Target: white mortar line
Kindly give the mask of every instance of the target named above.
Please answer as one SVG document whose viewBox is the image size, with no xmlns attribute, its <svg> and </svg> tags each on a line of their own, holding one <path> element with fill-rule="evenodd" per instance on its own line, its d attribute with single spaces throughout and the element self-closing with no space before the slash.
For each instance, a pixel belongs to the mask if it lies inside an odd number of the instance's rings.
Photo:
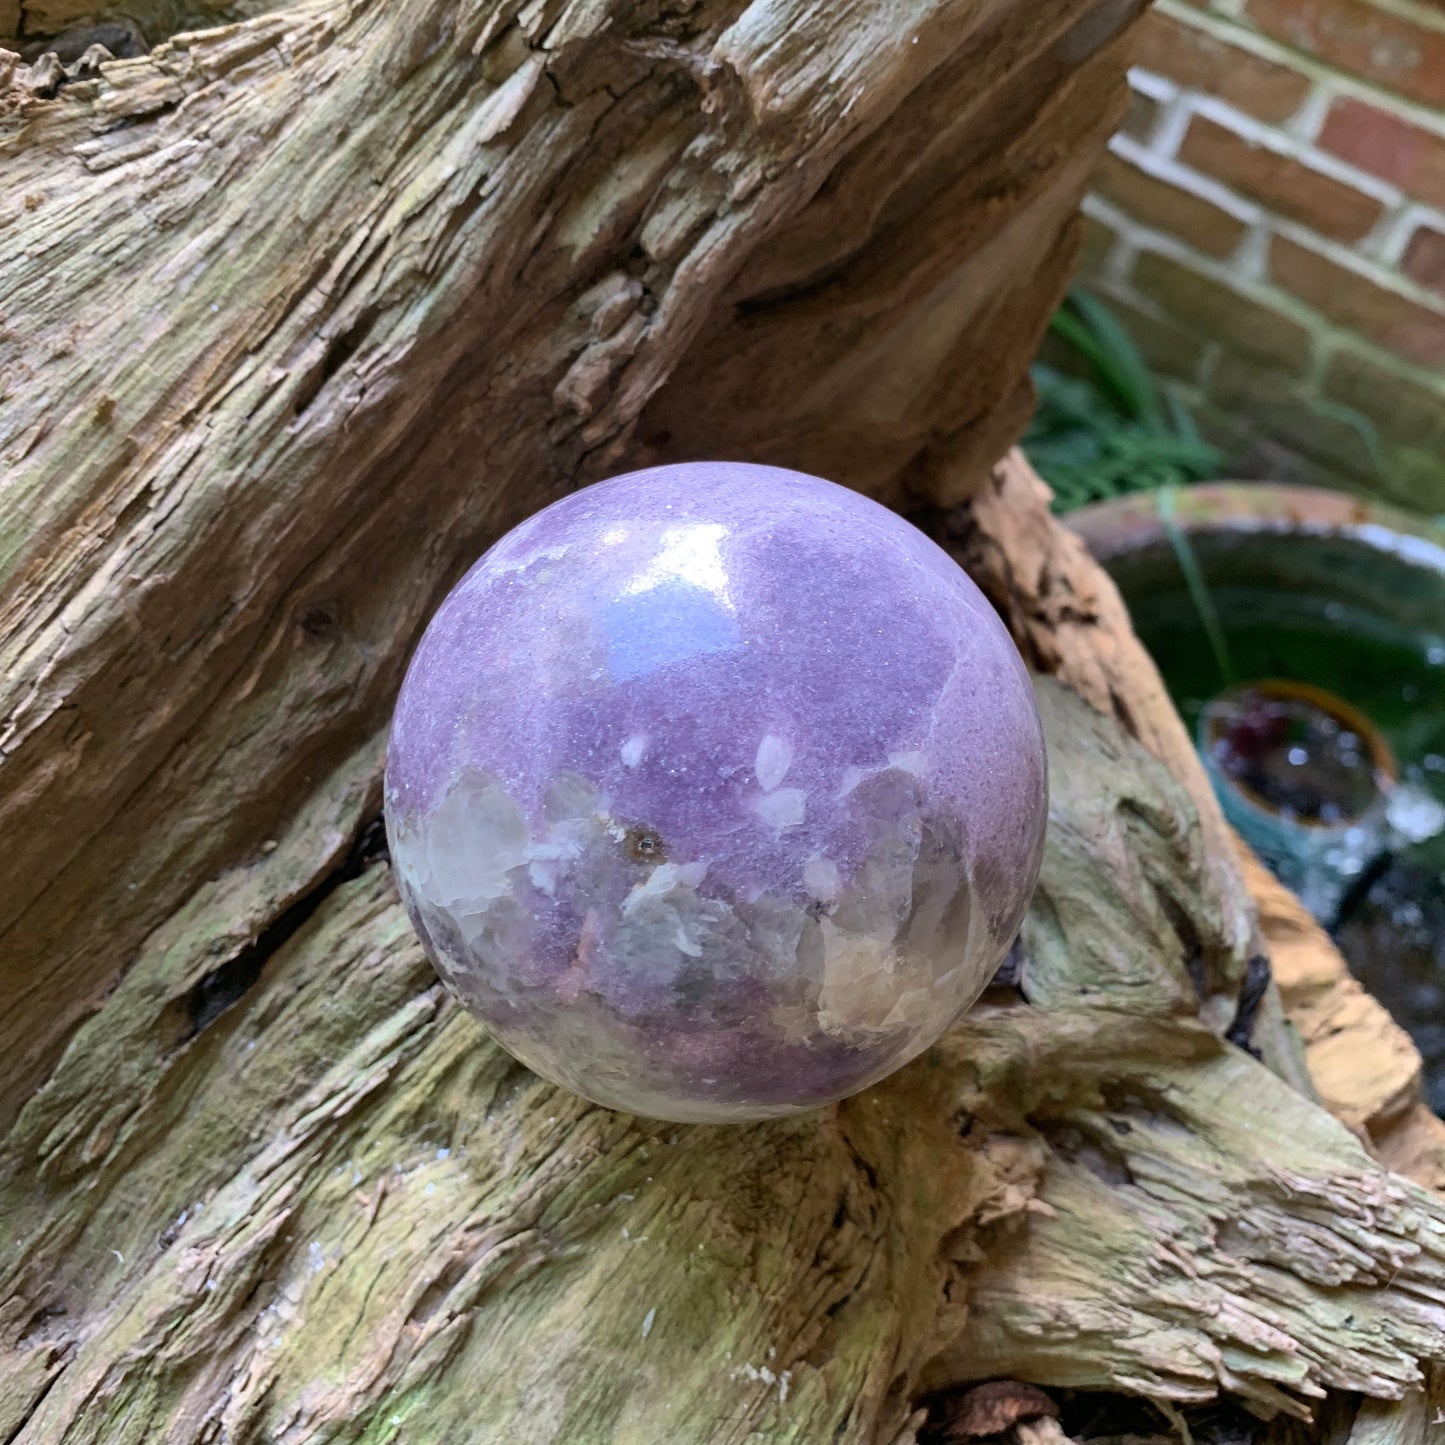
<svg viewBox="0 0 1445 1445">
<path fill-rule="evenodd" d="M 1313 339 L 1312 350 L 1321 357 L 1342 347 L 1363 355 L 1387 371 L 1393 371 L 1445 398 L 1445 372 L 1418 364 L 1319 313 L 1288 292 L 1267 281 L 1239 285 L 1235 272 L 1211 258 L 1200 254 L 1170 235 L 1147 228 L 1100 198 L 1092 195 L 1085 198 L 1083 210 L 1119 233 L 1121 242 L 1110 255 L 1111 264 L 1102 279 L 1106 286 L 1148 314 L 1195 332 L 1197 328 L 1141 290 L 1132 279 L 1133 262 L 1140 253 L 1159 253 L 1226 286 L 1246 300 L 1252 300 L 1268 306 L 1307 328 Z M 1206 370 L 1234 348 L 1206 339 L 1206 351 L 1201 362 L 1201 384 L 1207 386 Z M 1323 375 L 1323 363 L 1310 362 L 1307 375 Z M 1128 253 L 1128 268 L 1121 272 L 1117 265 L 1121 253 Z"/>
<path fill-rule="evenodd" d="M 1401 229 L 1404 219 L 1408 217 L 1412 209 L 1409 202 L 1403 202 L 1399 205 L 1386 209 L 1365 237 L 1353 245 L 1358 254 L 1392 267 L 1397 264 L 1403 251 L 1409 228 Z"/>
<path fill-rule="evenodd" d="M 1197 112 L 1283 157 L 1307 163 L 1327 178 L 1341 181 L 1380 201 L 1384 209 L 1370 233 L 1352 250 L 1352 254 L 1391 266 L 1403 251 L 1412 224 L 1401 216 L 1424 217 L 1434 215 L 1429 209 L 1410 202 L 1398 189 L 1382 182 L 1300 144 L 1285 144 L 1260 123 L 1235 116 L 1225 104 L 1206 97 L 1200 101 Z M 1217 178 L 1122 133 L 1110 141 L 1112 152 L 1148 176 L 1174 185 L 1222 209 L 1250 228 L 1230 259 L 1241 279 L 1262 280 L 1267 276 L 1269 238 L 1281 226 L 1267 206 L 1238 195 Z M 1325 237 L 1298 223 L 1294 223 L 1300 233 L 1325 242 Z"/>
<path fill-rule="evenodd" d="M 1340 352 L 1356 352 L 1375 362 L 1383 370 L 1399 373 L 1407 380 L 1429 391 L 1437 392 L 1445 402 L 1445 378 L 1438 369 L 1425 368 L 1404 358 L 1364 336 L 1334 325 L 1321 330 L 1318 338 L 1324 357 L 1324 366 L 1321 377 L 1327 373 L 1329 361 Z"/>
<path fill-rule="evenodd" d="M 1190 193 L 1215 205 L 1246 225 L 1257 225 L 1264 215 L 1262 207 L 1253 201 L 1238 195 L 1212 176 L 1188 166 L 1171 155 L 1163 155 L 1128 136 L 1118 134 L 1110 141 L 1110 149 L 1121 158 L 1153 178 L 1169 182 Z"/>
<path fill-rule="evenodd" d="M 1350 186 L 1390 206 L 1400 205 L 1404 198 L 1401 189 L 1358 167 L 1249 116 L 1213 96 L 1201 96 L 1196 103 L 1196 112 L 1232 131 L 1246 140 L 1276 154 L 1300 161 L 1324 176 Z"/>
<path fill-rule="evenodd" d="M 1438 109 L 1410 99 L 1382 85 L 1349 75 L 1314 56 L 1291 47 L 1249 27 L 1247 23 L 1217 12 L 1205 13 L 1182 0 L 1157 0 L 1156 10 L 1181 23 L 1297 73 L 1317 84 L 1326 84 L 1338 93 L 1385 109 L 1411 124 L 1445 137 L 1445 109 Z"/>
<path fill-rule="evenodd" d="M 1198 93 L 1180 90 L 1159 117 L 1151 136 L 1150 149 L 1160 158 L 1171 158 L 1176 155 L 1193 113 L 1193 103 Z"/>
<path fill-rule="evenodd" d="M 1334 91 L 1326 84 L 1315 81 L 1298 111 L 1281 129 L 1306 145 L 1317 140 L 1322 130 L 1329 110 L 1335 98 Z"/>
<path fill-rule="evenodd" d="M 1179 89 L 1175 83 L 1162 76 L 1136 68 L 1129 70 L 1129 81 L 1131 89 L 1153 101 L 1158 109 L 1148 130 L 1147 143 L 1153 146 L 1171 107 L 1178 101 Z"/>
<path fill-rule="evenodd" d="M 1426 225 L 1445 233 L 1445 213 L 1419 203 L 1409 202 L 1381 223 L 1375 255 L 1382 263 L 1397 268 L 1402 261 L 1410 239 L 1418 227 Z"/>
<path fill-rule="evenodd" d="M 1144 252 L 1161 254 L 1207 276 L 1248 299 L 1267 300 L 1259 284 L 1247 282 L 1241 286 L 1241 279 L 1228 263 L 1195 250 L 1186 240 L 1147 226 L 1100 197 L 1090 194 L 1083 203 L 1086 212 L 1116 231 L 1129 244 L 1130 262 L 1127 274 L 1115 275 L 1115 266 L 1110 266 L 1111 279 L 1126 283 L 1132 274 L 1134 257 Z"/>
<path fill-rule="evenodd" d="M 1103 273 L 1105 279 L 1119 285 L 1125 285 L 1143 241 L 1152 238 L 1157 234 L 1103 198 L 1091 193 L 1083 199 L 1082 208 L 1085 214 L 1107 226 L 1117 234 L 1119 239 L 1106 258 Z"/>
<path fill-rule="evenodd" d="M 1438 10 L 1432 9 L 1413 0 L 1368 0 L 1372 8 L 1406 19 L 1423 29 L 1445 34 L 1445 19 Z"/>
<path fill-rule="evenodd" d="M 1445 317 L 1445 299 L 1374 258 L 1362 256 L 1352 246 L 1322 236 L 1306 227 L 1282 217 L 1276 221 L 1277 234 L 1311 251 L 1321 254 L 1340 267 L 1375 283 L 1381 288 Z"/>
<path fill-rule="evenodd" d="M 1268 277 L 1269 242 L 1273 232 L 1270 218 L 1264 218 L 1246 234 L 1232 259 L 1235 270 L 1244 279 L 1257 282 L 1265 282 Z"/>
<path fill-rule="evenodd" d="M 1129 68 L 1128 78 L 1131 88 L 1141 92 L 1161 105 L 1166 104 L 1178 95 L 1180 87 L 1175 81 L 1139 66 Z"/>
<path fill-rule="evenodd" d="M 1149 228 L 1099 197 L 1091 195 L 1085 201 L 1085 211 L 1117 232 L 1127 245 L 1116 247 L 1107 270 L 1109 280 L 1132 287 L 1133 262 L 1139 253 L 1158 253 L 1208 277 L 1248 300 L 1260 302 L 1303 324 L 1314 333 L 1322 326 L 1331 326 L 1362 342 L 1364 338 L 1328 318 L 1265 276 L 1245 278 L 1230 263 L 1200 253 L 1179 237 Z M 1326 240 L 1305 228 L 1281 219 L 1276 222 L 1276 233 L 1395 293 L 1445 315 L 1445 307 L 1438 298 L 1407 281 L 1375 264 L 1364 267 L 1348 246 Z M 1397 355 L 1396 364 L 1428 370 Z"/>
</svg>

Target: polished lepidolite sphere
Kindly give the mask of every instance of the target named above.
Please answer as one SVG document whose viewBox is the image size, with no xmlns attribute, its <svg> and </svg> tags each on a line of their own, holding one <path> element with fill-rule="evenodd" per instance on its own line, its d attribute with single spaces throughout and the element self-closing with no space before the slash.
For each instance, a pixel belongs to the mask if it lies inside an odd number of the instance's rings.
<svg viewBox="0 0 1445 1445">
<path fill-rule="evenodd" d="M 981 993 L 1015 934 L 1037 878 L 1046 810 L 1045 751 L 1028 677 L 1005 629 L 967 575 L 936 545 L 895 514 L 849 490 L 800 473 L 755 465 L 707 463 L 641 470 L 572 494 L 523 523 L 488 551 L 444 602 L 421 640 L 398 699 L 387 766 L 386 813 L 392 856 L 410 917 L 444 980 L 515 1056 L 540 1074 L 606 1106 L 672 1120 L 727 1121 L 782 1115 L 836 1100 L 878 1080 L 921 1052 Z"/>
</svg>

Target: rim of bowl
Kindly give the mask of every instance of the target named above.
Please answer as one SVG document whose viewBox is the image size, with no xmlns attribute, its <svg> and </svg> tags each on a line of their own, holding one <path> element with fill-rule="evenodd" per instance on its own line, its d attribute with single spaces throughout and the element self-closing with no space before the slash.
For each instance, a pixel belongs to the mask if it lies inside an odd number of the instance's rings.
<svg viewBox="0 0 1445 1445">
<path fill-rule="evenodd" d="M 1100 563 L 1166 540 L 1166 515 L 1183 532 L 1273 532 L 1283 535 L 1344 535 L 1445 575 L 1445 522 L 1395 506 L 1328 489 L 1270 482 L 1221 481 L 1193 484 L 1122 496 L 1091 504 L 1064 515 L 1063 523 L 1080 536 Z"/>
</svg>

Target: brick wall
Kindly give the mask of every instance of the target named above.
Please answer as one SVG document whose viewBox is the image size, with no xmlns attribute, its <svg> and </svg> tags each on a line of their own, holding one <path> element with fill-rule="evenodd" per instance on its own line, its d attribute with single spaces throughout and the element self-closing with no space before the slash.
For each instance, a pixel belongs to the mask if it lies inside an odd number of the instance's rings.
<svg viewBox="0 0 1445 1445">
<path fill-rule="evenodd" d="M 1085 280 L 1109 299 L 1159 371 L 1173 378 L 1238 458 L 1235 474 L 1343 485 L 1435 512 L 1445 512 L 1445 0 L 1160 0 L 1139 25 L 1131 111 L 1089 196 Z"/>
</svg>

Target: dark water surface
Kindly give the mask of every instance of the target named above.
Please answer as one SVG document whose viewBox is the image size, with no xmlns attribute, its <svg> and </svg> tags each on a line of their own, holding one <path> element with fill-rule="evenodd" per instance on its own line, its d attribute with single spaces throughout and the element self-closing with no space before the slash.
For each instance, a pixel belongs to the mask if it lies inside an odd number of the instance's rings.
<svg viewBox="0 0 1445 1445">
<path fill-rule="evenodd" d="M 1195 555 L 1226 646 L 1229 675 L 1224 674 L 1169 548 L 1156 546 L 1109 563 L 1130 606 L 1136 629 L 1156 660 L 1192 734 L 1206 705 L 1228 686 L 1260 679 L 1288 679 L 1328 690 L 1363 712 L 1383 734 L 1395 755 L 1402 779 L 1445 803 L 1445 573 L 1343 538 L 1264 535 L 1227 538 L 1207 534 L 1193 538 Z M 1412 1034 L 1425 1059 L 1427 1095 L 1434 1110 L 1445 1113 L 1445 838 L 1445 833 L 1381 859 L 1336 921 L 1335 936 L 1356 975 Z"/>
</svg>

